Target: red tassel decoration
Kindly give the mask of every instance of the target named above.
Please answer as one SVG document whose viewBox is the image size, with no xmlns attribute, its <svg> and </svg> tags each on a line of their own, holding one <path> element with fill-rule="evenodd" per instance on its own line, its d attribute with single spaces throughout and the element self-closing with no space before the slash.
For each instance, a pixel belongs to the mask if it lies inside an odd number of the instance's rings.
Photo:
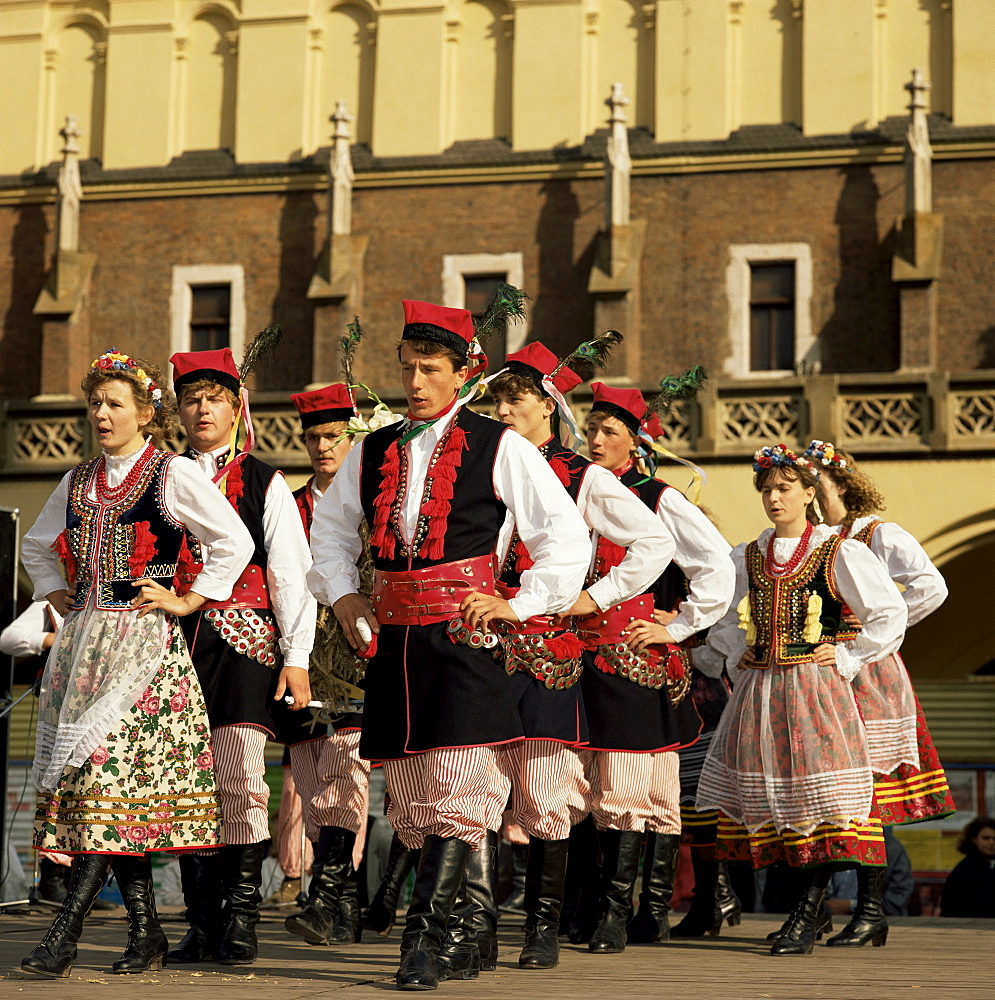
<svg viewBox="0 0 995 1000">
<path fill-rule="evenodd" d="M 74 588 L 77 580 L 78 567 L 76 558 L 69 541 L 67 530 L 63 530 L 58 536 L 51 547 L 64 566 L 70 589 Z"/>
<path fill-rule="evenodd" d="M 237 513 L 239 507 L 239 502 L 244 493 L 244 485 L 242 473 L 241 463 L 234 462 L 231 467 L 225 478 L 225 493 L 231 505 Z"/>
<path fill-rule="evenodd" d="M 570 661 L 580 658 L 584 650 L 584 646 L 576 633 L 566 632 L 560 636 L 545 640 L 545 648 L 551 657 L 561 661 Z"/>
<path fill-rule="evenodd" d="M 150 530 L 150 522 L 146 521 L 134 522 L 135 535 L 133 551 L 128 560 L 129 568 L 134 578 L 139 578 L 144 574 L 147 564 L 155 555 L 157 538 Z"/>
<path fill-rule="evenodd" d="M 595 666 L 604 673 L 613 675 L 617 674 L 614 668 L 603 656 L 599 654 L 594 657 Z"/>
<path fill-rule="evenodd" d="M 203 564 L 195 560 L 189 548 L 187 536 L 184 534 L 177 560 L 177 574 L 174 579 L 176 592 L 179 596 L 185 596 L 192 587 L 192 581 L 202 568 Z"/>
<path fill-rule="evenodd" d="M 394 558 L 396 547 L 396 538 L 389 525 L 391 508 L 398 491 L 400 475 L 400 455 L 398 443 L 395 439 L 387 449 L 379 471 L 382 477 L 382 483 L 380 491 L 374 502 L 375 511 L 373 529 L 371 533 L 371 544 L 377 547 L 380 555 L 386 559 Z"/>
<path fill-rule="evenodd" d="M 569 487 L 571 480 L 571 472 L 568 465 L 562 458 L 554 457 L 548 463 L 551 469 L 564 487 Z"/>
<path fill-rule="evenodd" d="M 431 499 L 423 503 L 420 514 L 428 518 L 428 529 L 419 553 L 424 558 L 431 560 L 442 560 L 444 556 L 444 543 L 456 477 L 462 462 L 463 452 L 468 448 L 465 431 L 454 424 L 446 437 L 434 462 L 429 468 L 432 479 Z"/>
<path fill-rule="evenodd" d="M 602 536 L 598 541 L 595 563 L 595 570 L 599 578 L 604 576 L 613 568 L 621 563 L 625 556 L 627 551 L 625 547 L 616 544 Z"/>
<path fill-rule="evenodd" d="M 516 541 L 514 550 L 515 560 L 515 570 L 520 573 L 532 568 L 534 563 L 523 541 L 516 536 Z"/>
<path fill-rule="evenodd" d="M 682 658 L 678 652 L 669 652 L 666 667 L 668 680 L 673 681 L 678 681 L 684 678 L 685 674 L 685 666 Z"/>
</svg>

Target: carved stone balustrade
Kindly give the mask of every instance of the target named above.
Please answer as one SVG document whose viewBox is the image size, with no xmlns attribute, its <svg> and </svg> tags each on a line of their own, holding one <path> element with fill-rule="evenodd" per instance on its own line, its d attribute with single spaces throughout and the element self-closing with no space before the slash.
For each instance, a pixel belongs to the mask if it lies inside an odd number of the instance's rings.
<svg viewBox="0 0 995 1000">
<path fill-rule="evenodd" d="M 967 372 L 901 373 L 805 376 L 779 379 L 711 380 L 697 399 L 680 404 L 665 421 L 669 448 L 696 461 L 739 459 L 764 444 L 779 442 L 803 448 L 813 436 L 831 441 L 859 455 L 880 454 L 915 457 L 952 452 L 995 452 L 995 369 Z M 8 403 L 0 411 L 3 446 L 0 477 L 62 473 L 95 451 L 83 404 L 79 402 Z M 289 472 L 303 472 L 309 467 L 299 436 L 299 422 L 286 394 L 259 392 L 252 397 L 257 457 Z M 572 405 L 582 428 L 591 406 L 590 393 L 582 390 L 572 394 Z M 405 405 L 399 395 L 384 395 L 384 401 L 402 413 Z M 475 406 L 484 413 L 490 409 L 490 397 L 482 397 Z"/>
</svg>

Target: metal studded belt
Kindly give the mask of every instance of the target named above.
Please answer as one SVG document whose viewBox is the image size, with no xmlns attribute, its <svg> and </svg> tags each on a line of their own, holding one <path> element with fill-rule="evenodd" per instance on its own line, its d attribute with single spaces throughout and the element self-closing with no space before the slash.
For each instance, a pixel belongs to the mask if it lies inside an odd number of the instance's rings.
<svg viewBox="0 0 995 1000">
<path fill-rule="evenodd" d="M 473 591 L 491 594 L 495 593 L 493 558 L 489 555 L 445 563 L 419 570 L 391 572 L 376 570 L 371 601 L 380 625 L 423 625 L 449 621 L 462 616 L 461 605 L 464 598 Z"/>
</svg>

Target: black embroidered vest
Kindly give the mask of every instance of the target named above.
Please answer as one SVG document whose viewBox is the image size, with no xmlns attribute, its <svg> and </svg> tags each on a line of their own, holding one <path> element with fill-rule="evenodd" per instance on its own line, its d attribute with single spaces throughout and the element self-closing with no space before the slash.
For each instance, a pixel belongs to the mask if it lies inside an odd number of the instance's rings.
<svg viewBox="0 0 995 1000">
<path fill-rule="evenodd" d="M 771 577 L 764 569 L 765 557 L 755 540 L 747 546 L 745 558 L 749 584 L 749 618 L 745 619 L 743 601 L 740 605 L 740 625 L 746 625 L 747 645 L 753 647 L 758 667 L 772 662 L 784 665 L 809 661 L 816 646 L 822 643 L 836 643 L 844 604 L 833 583 L 833 566 L 842 539 L 836 534 L 813 550 L 794 573 L 780 577 Z"/>
<path fill-rule="evenodd" d="M 464 408 L 459 410 L 440 441 L 430 462 L 425 484 L 417 484 L 416 488 L 431 490 L 434 466 L 444 452 L 449 435 L 456 426 L 465 434 L 467 448 L 461 454 L 444 528 L 443 555 L 441 559 L 427 559 L 421 553 L 420 545 L 428 530 L 429 517 L 423 513 L 419 518 L 413 541 L 414 554 L 408 552 L 397 529 L 397 518 L 403 519 L 403 508 L 407 487 L 407 463 L 401 448 L 400 478 L 396 495 L 391 498 L 391 520 L 388 527 L 395 537 L 394 557 L 386 558 L 375 544 L 371 546 L 375 568 L 389 572 L 412 570 L 493 553 L 499 531 L 506 513 L 506 507 L 494 492 L 493 469 L 500 437 L 511 430 L 493 419 L 481 416 Z M 380 494 L 384 478 L 381 468 L 390 445 L 400 438 L 406 425 L 398 423 L 374 431 L 364 440 L 360 476 L 360 497 L 367 523 L 374 526 L 376 511 L 375 502 Z"/>
<path fill-rule="evenodd" d="M 75 608 L 83 608 L 93 591 L 96 608 L 128 611 L 138 591 L 132 582 L 149 577 L 166 588 L 171 587 L 185 527 L 173 518 L 166 507 L 164 494 L 165 478 L 169 463 L 177 457 L 151 448 L 140 459 L 120 488 L 106 491 L 103 498 L 97 490 L 97 478 L 103 457 L 84 462 L 74 469 L 69 479 L 65 537 L 70 555 L 75 565 L 76 587 Z M 87 497 L 91 491 L 98 497 L 95 501 Z"/>
</svg>

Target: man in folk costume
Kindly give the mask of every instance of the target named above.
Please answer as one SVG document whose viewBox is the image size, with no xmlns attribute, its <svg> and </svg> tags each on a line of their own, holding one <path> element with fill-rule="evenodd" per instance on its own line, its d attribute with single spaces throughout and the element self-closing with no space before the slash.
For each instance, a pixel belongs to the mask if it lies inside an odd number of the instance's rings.
<svg viewBox="0 0 995 1000">
<path fill-rule="evenodd" d="M 302 733 L 290 748 L 292 772 L 304 806 L 306 827 L 315 851 L 306 906 L 286 919 L 286 929 L 313 944 L 353 941 L 360 931 L 356 866 L 361 858 L 368 811 L 370 763 L 358 755 L 362 718 L 361 712 L 344 712 L 334 717 L 328 735 L 324 721 Z M 290 396 L 301 420 L 302 438 L 313 468 L 311 479 L 293 494 L 309 538 L 315 505 L 329 487 L 351 447 L 353 437 L 372 428 L 358 414 L 348 385 L 340 383 Z M 326 704 L 341 705 L 362 696 L 363 662 L 349 645 L 329 607 L 319 606 L 310 677 L 314 695 Z M 361 560 L 362 592 L 369 594 L 373 566 L 365 552 Z M 370 424 L 377 426 L 401 418 L 379 403 Z M 349 333 L 359 342 L 358 324 Z"/>
<path fill-rule="evenodd" d="M 588 945 L 592 953 L 622 952 L 627 940 L 626 924 L 644 830 L 650 834 L 649 878 L 644 881 L 637 939 L 649 941 L 668 938 L 668 919 L 681 831 L 678 749 L 696 741 L 701 723 L 688 692 L 691 668 L 688 649 L 698 634 L 720 618 L 733 598 L 734 578 L 726 542 L 705 516 L 681 492 L 654 478 L 636 461 L 646 418 L 659 429 L 640 392 L 595 383 L 586 436 L 592 461 L 613 473 L 657 517 L 677 543 L 672 562 L 644 593 L 596 615 L 578 619 L 577 628 L 586 648 L 582 687 L 590 730 L 590 749 L 585 751 L 591 810 L 601 837 L 603 864 L 599 922 Z M 625 551 L 603 535 L 597 542 L 591 579 L 598 581 L 623 559 Z"/>
<path fill-rule="evenodd" d="M 517 621 L 570 609 L 579 591 L 590 552 L 587 530 L 565 490 L 536 449 L 502 425 L 464 408 L 468 350 L 475 331 L 469 311 L 405 300 L 405 323 L 398 351 L 409 419 L 369 435 L 348 457 L 315 511 L 312 533 L 313 566 L 307 581 L 321 602 L 332 606 L 352 645 L 369 653 L 361 756 L 383 759 L 390 798 L 388 818 L 407 847 L 419 851 L 416 882 L 402 940 L 398 987 L 408 989 L 435 989 L 440 977 L 438 957 L 454 902 L 463 884 L 468 856 L 484 842 L 494 799 L 507 791 L 495 778 L 494 749 L 523 737 L 510 679 L 493 657 L 492 621 Z M 493 554 L 508 509 L 534 565 L 523 574 L 519 594 L 509 602 L 495 593 Z M 359 525 L 364 515 L 370 525 L 376 579 L 371 603 L 358 594 Z M 443 968 L 443 976 L 474 977 L 480 961 L 473 946 L 464 966 Z M 373 628 L 373 651 L 357 625 L 362 618 Z"/>
<path fill-rule="evenodd" d="M 576 758 L 570 747 L 586 744 L 588 737 L 580 686 L 583 647 L 574 630 L 544 615 L 504 629 L 505 665 L 515 689 L 526 739 L 505 749 L 500 762 L 511 781 L 513 817 L 530 835 L 525 891 L 526 939 L 518 964 L 523 968 L 548 969 L 558 965 L 558 938 L 571 818 L 569 799 L 571 766 Z M 620 336 L 612 330 L 561 361 L 540 342 L 508 356 L 502 371 L 489 382 L 498 418 L 536 447 L 567 490 L 591 530 L 626 551 L 622 561 L 588 589 L 586 596 L 600 612 L 646 590 L 662 573 L 676 547 L 669 531 L 617 478 L 562 444 L 553 431 L 554 416 L 572 429 L 573 419 L 563 395 L 591 376 Z M 502 558 L 499 591 L 509 597 L 515 594 L 522 572 L 532 564 L 508 516 L 497 551 Z"/>
<path fill-rule="evenodd" d="M 234 453 L 235 432 L 242 417 L 251 431 L 247 410 L 248 394 L 242 385 L 248 365 L 237 368 L 229 348 L 212 351 L 173 354 L 174 385 L 189 449 L 186 453 L 223 491 L 253 537 L 254 553 L 228 601 L 210 603 L 183 620 L 184 631 L 207 702 L 227 846 L 215 855 L 191 855 L 181 858 L 182 885 L 190 930 L 167 960 L 176 963 L 199 962 L 212 957 L 228 965 L 250 964 L 256 959 L 263 846 L 269 839 L 268 787 L 264 779 L 264 748 L 268 737 L 280 738 L 284 727 L 293 732 L 298 726 L 283 698 L 291 695 L 296 710 L 305 709 L 310 699 L 308 660 L 314 636 L 316 605 L 303 580 L 311 559 L 296 503 L 281 473 L 244 451 Z M 177 590 L 182 593 L 200 556 L 194 545 L 179 573 Z M 247 353 L 247 362 L 257 355 L 258 338 Z"/>
</svg>

